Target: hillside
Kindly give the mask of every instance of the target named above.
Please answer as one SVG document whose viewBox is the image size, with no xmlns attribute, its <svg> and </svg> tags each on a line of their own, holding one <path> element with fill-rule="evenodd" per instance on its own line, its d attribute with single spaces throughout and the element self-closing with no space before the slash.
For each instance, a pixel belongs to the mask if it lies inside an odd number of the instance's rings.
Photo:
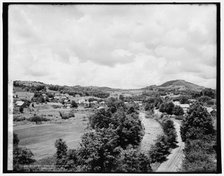
<svg viewBox="0 0 224 176">
<path fill-rule="evenodd" d="M 172 88 L 176 89 L 176 88 L 180 90 L 185 90 L 200 91 L 204 89 L 204 88 L 205 87 L 201 86 L 188 82 L 184 80 L 171 80 L 173 81 L 168 81 L 157 87 L 166 88 Z"/>
</svg>

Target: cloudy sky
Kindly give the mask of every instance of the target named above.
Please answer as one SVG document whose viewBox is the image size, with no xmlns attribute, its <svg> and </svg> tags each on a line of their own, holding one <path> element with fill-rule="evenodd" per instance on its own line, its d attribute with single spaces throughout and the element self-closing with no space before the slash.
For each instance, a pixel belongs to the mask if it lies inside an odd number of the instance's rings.
<svg viewBox="0 0 224 176">
<path fill-rule="evenodd" d="M 215 88 L 216 82 L 216 5 L 181 5 L 10 5 L 9 10 L 9 80 L 30 80 L 62 85 L 105 86 L 117 88 L 139 88 L 154 84 L 158 85 L 170 80 L 177 79 L 183 79 L 201 85 L 208 87 Z"/>
</svg>

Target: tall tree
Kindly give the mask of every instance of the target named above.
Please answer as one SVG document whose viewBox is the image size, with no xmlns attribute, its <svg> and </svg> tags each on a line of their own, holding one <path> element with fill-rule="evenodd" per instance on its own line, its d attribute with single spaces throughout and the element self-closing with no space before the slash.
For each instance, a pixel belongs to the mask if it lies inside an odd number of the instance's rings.
<svg viewBox="0 0 224 176">
<path fill-rule="evenodd" d="M 190 106 L 187 116 L 183 119 L 181 127 L 181 136 L 184 142 L 185 141 L 188 139 L 199 139 L 204 136 L 202 135 L 213 134 L 214 132 L 212 117 L 211 116 L 203 106 L 198 103 L 194 103 L 194 104 Z"/>
</svg>

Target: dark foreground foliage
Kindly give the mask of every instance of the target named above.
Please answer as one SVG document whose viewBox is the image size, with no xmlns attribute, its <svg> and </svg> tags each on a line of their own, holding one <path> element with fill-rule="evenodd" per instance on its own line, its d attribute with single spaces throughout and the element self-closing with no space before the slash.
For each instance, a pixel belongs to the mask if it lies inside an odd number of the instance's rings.
<svg viewBox="0 0 224 176">
<path fill-rule="evenodd" d="M 188 112 L 188 114 L 184 119 L 182 123 L 181 131 L 181 135 L 184 142 L 185 140 L 185 147 L 184 151 L 185 157 L 183 164 L 183 171 L 188 172 L 215 172 L 217 168 L 216 157 L 216 136 L 212 123 L 212 118 L 205 108 L 198 103 L 194 103 L 190 108 Z"/>
<path fill-rule="evenodd" d="M 36 161 L 33 158 L 33 153 L 29 149 L 17 146 L 19 145 L 19 139 L 17 134 L 13 133 L 13 170 L 16 171 L 32 171 L 32 168 L 28 166 Z"/>
</svg>

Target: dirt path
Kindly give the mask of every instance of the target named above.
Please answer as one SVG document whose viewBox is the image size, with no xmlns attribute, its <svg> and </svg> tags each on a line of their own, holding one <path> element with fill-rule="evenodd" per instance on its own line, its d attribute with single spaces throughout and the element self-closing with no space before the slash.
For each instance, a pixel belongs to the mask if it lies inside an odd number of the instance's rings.
<svg viewBox="0 0 224 176">
<path fill-rule="evenodd" d="M 183 158 L 184 156 L 183 152 L 184 146 L 184 141 L 183 143 L 181 138 L 180 131 L 180 122 L 174 119 L 173 120 L 177 134 L 178 147 L 172 150 L 171 154 L 167 157 L 167 161 L 163 162 L 159 167 L 156 172 L 178 172 L 178 171 L 181 167 Z"/>
</svg>

